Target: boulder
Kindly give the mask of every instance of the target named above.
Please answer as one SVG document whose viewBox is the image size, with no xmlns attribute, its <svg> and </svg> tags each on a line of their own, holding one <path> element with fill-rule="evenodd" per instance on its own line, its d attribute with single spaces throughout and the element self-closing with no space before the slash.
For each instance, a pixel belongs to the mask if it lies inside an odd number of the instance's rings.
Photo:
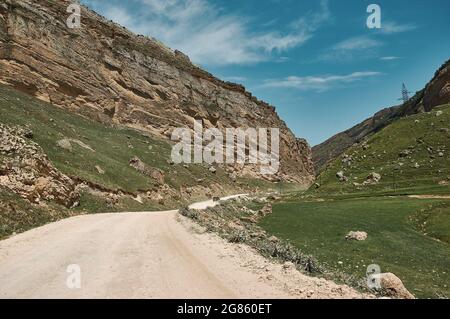
<svg viewBox="0 0 450 319">
<path fill-rule="evenodd" d="M 395 274 L 391 273 L 383 273 L 375 276 L 379 276 L 382 290 L 391 297 L 399 299 L 415 299 L 414 295 L 411 294 L 406 288 L 401 280 Z"/>
<path fill-rule="evenodd" d="M 72 151 L 72 147 L 71 143 L 69 139 L 64 139 L 57 141 L 57 146 L 65 150 Z"/>
<path fill-rule="evenodd" d="M 381 175 L 375 172 L 374 172 L 367 176 L 367 177 L 365 182 L 363 183 L 367 185 L 370 184 L 375 184 L 379 183 L 381 179 Z"/>
<path fill-rule="evenodd" d="M 343 171 L 340 171 L 336 173 L 336 177 L 340 180 L 338 181 L 344 182 L 348 181 L 348 178 L 345 176 Z"/>
<path fill-rule="evenodd" d="M 105 172 L 100 166 L 96 165 L 95 168 L 99 174 L 104 175 L 105 173 Z"/>
<path fill-rule="evenodd" d="M 366 232 L 362 231 L 350 231 L 346 236 L 345 238 L 348 240 L 364 241 L 367 239 L 368 235 Z"/>
</svg>

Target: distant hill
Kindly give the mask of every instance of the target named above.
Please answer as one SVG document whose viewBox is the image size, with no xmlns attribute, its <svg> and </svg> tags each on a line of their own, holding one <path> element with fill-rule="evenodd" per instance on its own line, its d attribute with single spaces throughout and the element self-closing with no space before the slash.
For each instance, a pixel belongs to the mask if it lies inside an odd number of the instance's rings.
<svg viewBox="0 0 450 319">
<path fill-rule="evenodd" d="M 309 191 L 317 195 L 368 194 L 450 194 L 450 104 L 433 107 L 432 111 L 401 118 L 368 137 L 363 143 L 353 145 L 332 161 L 328 165 L 318 177 L 316 186 Z"/>
<path fill-rule="evenodd" d="M 435 107 L 450 102 L 450 59 L 436 72 L 432 80 L 428 83 L 424 89 L 418 92 L 405 104 L 384 109 L 375 114 L 373 117 L 369 118 L 353 127 L 332 137 L 321 144 L 313 147 L 313 159 L 317 176 L 326 167 L 328 163 L 343 153 L 354 144 L 363 141 L 370 136 L 397 120 L 406 116 L 423 112 L 429 112 Z"/>
</svg>

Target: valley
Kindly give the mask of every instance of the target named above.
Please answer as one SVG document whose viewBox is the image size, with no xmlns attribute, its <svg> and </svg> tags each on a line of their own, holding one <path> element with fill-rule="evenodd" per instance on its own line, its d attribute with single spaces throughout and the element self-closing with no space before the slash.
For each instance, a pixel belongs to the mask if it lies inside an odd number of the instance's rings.
<svg viewBox="0 0 450 319">
<path fill-rule="evenodd" d="M 450 299 L 450 59 L 445 62 L 412 97 L 401 104 L 382 108 L 369 118 L 311 148 L 307 140 L 296 135 L 278 113 L 276 107 L 255 97 L 242 85 L 222 80 L 193 62 L 184 52 L 171 49 L 154 37 L 139 35 L 81 5 L 82 28 L 66 28 L 67 0 L 2 0 L 0 4 L 0 298 L 234 298 L 365 299 L 382 298 L 405 299 Z M 359 81 L 380 81 L 368 77 L 386 75 L 376 71 L 331 75 L 291 76 L 263 80 L 264 70 L 258 70 L 259 89 L 296 89 L 306 96 L 312 92 L 325 95 L 328 89 L 346 89 L 348 101 L 356 99 Z M 68 265 L 79 265 L 83 272 L 83 289 L 72 289 L 66 285 Z M 382 49 L 382 42 L 356 38 L 359 44 Z M 321 1 L 322 15 L 312 15 L 316 24 L 327 16 L 327 1 Z M 261 51 L 261 43 L 279 33 L 269 33 L 252 45 Z M 345 42 L 328 50 L 356 49 Z M 403 58 L 388 56 L 378 58 L 388 64 Z M 280 55 L 274 64 L 291 63 Z M 263 51 L 266 56 L 280 51 L 272 49 Z M 419 72 L 412 66 L 408 74 Z"/>
</svg>

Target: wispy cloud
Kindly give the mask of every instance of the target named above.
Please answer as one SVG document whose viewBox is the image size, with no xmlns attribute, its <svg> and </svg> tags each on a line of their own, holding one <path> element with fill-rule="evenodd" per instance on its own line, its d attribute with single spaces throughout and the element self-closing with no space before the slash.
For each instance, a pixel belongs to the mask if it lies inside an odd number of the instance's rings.
<svg viewBox="0 0 450 319">
<path fill-rule="evenodd" d="M 263 86 L 265 87 L 280 88 L 292 88 L 302 90 L 313 90 L 321 92 L 340 86 L 372 77 L 382 75 L 382 73 L 378 72 L 368 71 L 363 72 L 355 72 L 350 74 L 344 75 L 335 75 L 313 76 L 307 76 L 303 77 L 295 76 L 290 76 L 283 79 L 272 79 L 266 80 Z"/>
<path fill-rule="evenodd" d="M 98 0 L 85 0 L 84 2 L 103 13 L 107 17 L 138 33 L 155 37 L 172 48 L 180 50 L 189 55 L 193 62 L 208 65 L 247 64 L 276 59 L 276 55 L 300 46 L 313 37 L 314 33 L 330 16 L 328 5 L 328 0 L 321 0 L 319 10 L 308 14 L 296 21 L 290 23 L 282 30 L 271 30 L 263 32 L 258 32 L 250 29 L 248 18 L 230 13 L 224 13 L 221 8 L 205 0 L 135 0 L 130 3 L 138 3 L 142 8 L 138 14 L 131 12 L 130 7 L 117 0 L 106 1 Z"/>
<path fill-rule="evenodd" d="M 380 57 L 380 60 L 386 61 L 390 61 L 402 59 L 401 57 L 395 56 L 382 56 L 384 57 Z"/>
<path fill-rule="evenodd" d="M 380 41 L 367 36 L 361 36 L 359 37 L 353 37 L 345 40 L 336 44 L 330 48 L 325 51 L 319 58 L 321 60 L 332 60 L 347 61 L 357 59 L 362 59 L 372 57 L 376 54 L 378 48 L 384 45 L 384 43 Z"/>
<path fill-rule="evenodd" d="M 395 22 L 383 22 L 380 31 L 384 34 L 392 34 L 406 32 L 412 31 L 418 28 L 417 27 L 417 26 L 410 24 L 398 24 Z"/>
</svg>

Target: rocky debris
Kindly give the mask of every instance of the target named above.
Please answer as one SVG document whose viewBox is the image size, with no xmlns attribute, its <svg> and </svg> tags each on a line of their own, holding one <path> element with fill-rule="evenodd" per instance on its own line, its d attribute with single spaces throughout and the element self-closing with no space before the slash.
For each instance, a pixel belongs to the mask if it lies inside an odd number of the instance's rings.
<svg viewBox="0 0 450 319">
<path fill-rule="evenodd" d="M 443 112 L 439 110 L 439 111 L 436 112 L 435 115 L 437 117 L 441 116 L 443 113 Z"/>
<path fill-rule="evenodd" d="M 401 280 L 395 274 L 391 273 L 383 273 L 378 275 L 372 275 L 376 277 L 379 277 L 382 291 L 389 296 L 400 299 L 416 299 L 406 288 Z"/>
<path fill-rule="evenodd" d="M 343 156 L 342 163 L 348 166 L 351 166 L 352 165 L 353 157 L 347 154 L 344 154 Z"/>
<path fill-rule="evenodd" d="M 342 171 L 340 171 L 336 173 L 336 177 L 338 178 L 340 182 L 346 182 L 348 181 L 348 177 L 346 177 L 344 172 Z"/>
<path fill-rule="evenodd" d="M 382 178 L 381 175 L 375 172 L 374 172 L 367 176 L 367 177 L 363 184 L 365 185 L 369 185 L 378 184 Z"/>
<path fill-rule="evenodd" d="M 71 143 L 69 139 L 60 139 L 62 140 L 58 140 L 56 144 L 57 144 L 57 146 L 63 149 L 68 151 L 72 151 L 72 147 Z"/>
<path fill-rule="evenodd" d="M 98 165 L 96 165 L 95 168 L 100 175 L 104 175 L 105 173 L 105 171 Z"/>
<path fill-rule="evenodd" d="M 366 150 L 370 148 L 370 145 L 365 142 L 361 145 L 361 146 L 363 150 Z"/>
<path fill-rule="evenodd" d="M 362 231 L 351 231 L 345 236 L 346 240 L 353 240 L 360 241 L 364 241 L 367 239 L 368 235 L 366 232 Z"/>
<path fill-rule="evenodd" d="M 26 93 L 65 109 L 104 123 L 113 123 L 138 129 L 167 139 L 174 128 L 193 127 L 193 119 L 202 119 L 206 125 L 221 128 L 255 127 L 280 128 L 280 170 L 276 177 L 308 186 L 314 181 L 314 171 L 310 147 L 304 139 L 297 139 L 277 114 L 275 107 L 257 99 L 241 85 L 222 81 L 192 63 L 186 55 L 179 51 L 173 51 L 154 39 L 137 35 L 83 7 L 83 29 L 71 30 L 61 23 L 61 14 L 66 12 L 68 1 L 48 1 L 8 0 L 0 10 L 0 48 L 10 48 L 0 51 L 0 81 Z M 253 173 L 262 178 L 258 165 L 246 165 Z M 133 145 L 129 142 L 125 145 L 132 149 Z"/>
<path fill-rule="evenodd" d="M 400 152 L 399 157 L 404 158 L 410 156 L 412 153 L 412 151 L 407 149 L 408 150 L 404 150 Z"/>
<path fill-rule="evenodd" d="M 141 196 L 139 195 L 138 195 L 132 199 L 136 200 L 135 201 L 141 204 L 143 204 L 143 200 Z"/>
<path fill-rule="evenodd" d="M 296 270 L 296 265 L 295 267 L 294 263 L 290 262 L 285 262 L 282 266 L 283 270 L 288 271 L 292 270 Z"/>
<path fill-rule="evenodd" d="M 272 213 L 272 205 L 270 204 L 266 204 L 258 213 L 261 218 L 265 217 L 270 214 Z"/>
<path fill-rule="evenodd" d="M 72 151 L 73 149 L 72 143 L 76 144 L 81 147 L 90 151 L 95 152 L 95 150 L 91 147 L 85 143 L 79 140 L 75 139 L 63 138 L 65 139 L 58 140 L 56 144 L 57 144 L 57 146 L 63 149 L 68 151 Z"/>
<path fill-rule="evenodd" d="M 268 239 L 270 242 L 275 243 L 279 241 L 279 239 L 275 236 L 270 236 Z"/>
<path fill-rule="evenodd" d="M 211 166 L 209 169 L 209 173 L 210 172 L 214 174 L 218 171 L 217 170 L 215 167 Z"/>
<path fill-rule="evenodd" d="M 163 185 L 165 182 L 165 176 L 164 172 L 156 168 L 149 167 L 141 160 L 136 156 L 129 161 L 130 166 L 137 170 L 141 174 L 149 177 L 156 181 L 159 185 Z"/>
<path fill-rule="evenodd" d="M 0 185 L 10 189 L 11 191 L 32 202 L 38 203 L 42 200 L 49 201 L 53 201 L 70 208 L 78 199 L 79 195 L 75 189 L 76 185 L 69 177 L 63 174 L 56 169 L 39 146 L 35 143 L 25 138 L 27 130 L 20 127 L 12 127 L 0 124 L 0 166 Z"/>
</svg>

